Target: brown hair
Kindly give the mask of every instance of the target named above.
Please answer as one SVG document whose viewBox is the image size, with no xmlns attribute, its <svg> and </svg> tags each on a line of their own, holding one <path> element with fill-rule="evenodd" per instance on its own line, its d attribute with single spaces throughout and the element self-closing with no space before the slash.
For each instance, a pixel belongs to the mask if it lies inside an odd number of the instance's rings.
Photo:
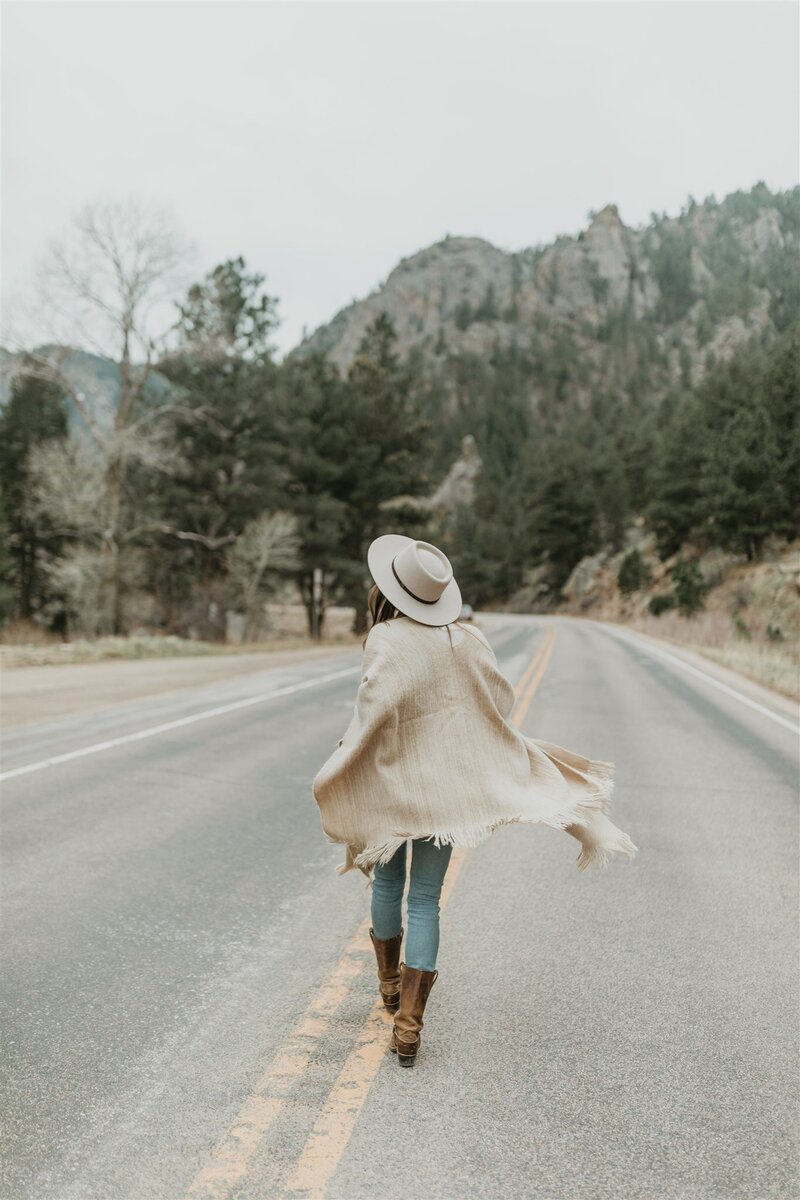
<svg viewBox="0 0 800 1200">
<path fill-rule="evenodd" d="M 380 589 L 377 584 L 373 584 L 369 592 L 367 602 L 371 618 L 371 628 L 376 624 L 389 620 L 401 615 L 400 611 L 387 599 Z M 366 636 L 361 647 L 366 645 Z"/>
</svg>

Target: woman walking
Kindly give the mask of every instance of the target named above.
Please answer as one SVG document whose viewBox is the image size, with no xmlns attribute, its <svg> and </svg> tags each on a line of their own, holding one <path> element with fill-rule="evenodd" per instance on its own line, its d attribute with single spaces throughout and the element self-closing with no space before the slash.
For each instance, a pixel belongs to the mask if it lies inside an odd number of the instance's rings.
<svg viewBox="0 0 800 1200">
<path fill-rule="evenodd" d="M 611 853 L 634 856 L 635 844 L 606 816 L 614 766 L 523 735 L 510 721 L 516 693 L 501 671 L 489 642 L 477 628 L 457 622 L 463 601 L 448 557 L 434 545 L 396 533 L 377 538 L 368 549 L 368 567 L 375 583 L 368 595 L 372 624 L 365 641 L 361 677 L 353 717 L 341 741 L 313 780 L 313 791 L 327 840 L 346 845 L 346 860 L 337 869 L 341 874 L 358 867 L 372 886 L 370 935 L 376 952 L 380 992 L 387 1009 L 395 1013 L 391 1047 L 402 1067 L 415 1064 L 427 999 L 438 976 L 439 898 L 453 846 L 473 847 L 486 840 L 498 825 L 519 822 L 540 823 L 566 831 L 581 843 L 577 867 L 605 866 Z M 408 841 L 412 841 L 405 960 L 401 962 L 403 899 Z"/>
</svg>

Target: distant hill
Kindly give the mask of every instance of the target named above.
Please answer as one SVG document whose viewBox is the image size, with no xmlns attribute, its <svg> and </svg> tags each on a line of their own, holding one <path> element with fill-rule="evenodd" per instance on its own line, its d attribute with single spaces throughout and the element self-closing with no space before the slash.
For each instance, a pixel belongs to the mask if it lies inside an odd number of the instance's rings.
<svg viewBox="0 0 800 1200">
<path fill-rule="evenodd" d="M 599 390 L 616 388 L 633 395 L 663 395 L 673 383 L 696 384 L 708 369 L 756 332 L 768 337 L 786 328 L 797 314 L 800 300 L 800 188 L 774 194 L 761 182 L 751 190 L 697 203 L 691 197 L 678 216 L 656 215 L 642 229 L 625 226 L 614 203 L 605 205 L 576 236 L 560 236 L 551 244 L 509 253 L 480 238 L 449 237 L 401 261 L 376 292 L 344 309 L 300 344 L 297 355 L 320 350 L 343 370 L 352 360 L 368 323 L 380 312 L 386 312 L 397 328 L 399 353 L 455 389 L 454 361 L 473 358 L 487 362 L 499 351 L 516 350 L 529 358 L 529 396 L 534 407 L 558 390 L 586 403 Z"/>
<path fill-rule="evenodd" d="M 118 400 L 120 385 L 119 370 L 116 364 L 103 356 L 76 348 L 51 345 L 37 346 L 33 351 L 37 357 L 48 358 L 58 362 L 59 368 L 72 388 L 86 396 L 95 415 L 102 421 L 104 415 L 112 413 Z M 7 404 L 10 397 L 13 377 L 16 372 L 24 373 L 25 354 L 13 353 L 0 346 L 0 411 Z M 155 370 L 151 370 L 145 386 L 145 393 L 149 401 L 156 404 L 164 401 L 171 391 L 170 382 Z M 68 396 L 66 402 L 71 426 L 78 415 Z"/>
</svg>

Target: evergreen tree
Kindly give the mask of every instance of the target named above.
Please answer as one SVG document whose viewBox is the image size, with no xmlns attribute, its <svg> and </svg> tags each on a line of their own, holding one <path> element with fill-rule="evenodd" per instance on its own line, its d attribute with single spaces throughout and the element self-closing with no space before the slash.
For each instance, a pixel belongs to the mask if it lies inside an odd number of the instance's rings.
<svg viewBox="0 0 800 1200">
<path fill-rule="evenodd" d="M 497 600 L 504 600 L 522 584 L 525 565 L 531 562 L 530 533 L 520 482 L 512 476 L 500 481 L 485 474 L 478 478 L 474 502 L 470 506 L 459 505 L 452 521 L 452 538 L 448 551 L 457 574 L 465 601 L 478 606 Z"/>
<path fill-rule="evenodd" d="M 67 432 L 67 412 L 62 393 L 55 385 L 35 377 L 20 376 L 13 380 L 9 402 L 0 415 L 0 477 L 2 481 L 8 541 L 7 583 L 13 594 L 13 611 L 22 618 L 30 618 L 43 607 L 46 599 L 46 579 L 40 567 L 44 546 L 55 548 L 58 544 L 57 534 L 41 520 L 34 521 L 28 510 L 29 488 L 29 454 L 32 447 L 44 441 L 63 438 Z"/>
<path fill-rule="evenodd" d="M 180 316 L 176 327 L 181 345 L 199 350 L 214 357 L 220 354 L 259 361 L 270 358 L 272 354 L 270 335 L 279 322 L 277 315 L 277 300 L 264 291 L 265 275 L 247 272 L 244 258 L 240 257 L 219 264 L 204 279 L 190 287 L 184 301 L 178 305 Z"/>
<path fill-rule="evenodd" d="M 620 566 L 617 580 L 619 589 L 624 595 L 628 595 L 643 588 L 650 582 L 651 573 L 638 548 L 633 548 L 625 555 Z"/>
<path fill-rule="evenodd" d="M 356 608 L 356 633 L 365 629 L 364 590 L 366 581 L 364 564 L 369 543 L 385 529 L 386 518 L 379 508 L 381 502 L 401 494 L 420 494 L 425 483 L 421 469 L 422 440 L 425 427 L 411 394 L 411 380 L 399 364 L 396 352 L 396 334 L 389 318 L 381 313 L 367 329 L 346 379 L 348 450 L 344 456 L 335 494 L 347 504 L 347 516 L 342 545 L 347 565 L 341 572 L 340 584 L 342 599 Z"/>
<path fill-rule="evenodd" d="M 691 616 L 704 607 L 704 599 L 707 588 L 698 563 L 693 560 L 686 560 L 679 558 L 673 570 L 674 598 L 683 616 Z"/>
<path fill-rule="evenodd" d="M 625 526 L 631 510 L 631 503 L 624 471 L 624 463 L 615 439 L 598 430 L 589 447 L 589 479 L 594 498 L 597 526 L 596 531 L 599 541 L 617 550 L 622 544 Z"/>
<path fill-rule="evenodd" d="M 162 485 L 155 500 L 169 524 L 194 531 L 197 536 L 177 549 L 165 539 L 156 562 L 156 586 L 168 610 L 183 607 L 192 593 L 207 597 L 213 617 L 206 635 L 221 636 L 222 607 L 212 601 L 228 571 L 226 549 L 248 524 L 266 512 L 282 507 L 285 476 L 278 463 L 275 410 L 278 369 L 272 362 L 268 336 L 275 323 L 275 300 L 263 293 L 263 276 L 247 273 L 242 258 L 223 263 L 190 289 L 181 308 L 178 348 L 158 366 L 174 386 L 179 400 L 173 420 L 173 440 L 185 466 Z"/>
<path fill-rule="evenodd" d="M 454 517 L 452 542 L 449 551 L 464 601 L 478 608 L 497 598 L 505 598 L 514 587 L 507 585 L 507 539 L 498 536 L 498 529 L 495 514 L 487 518 L 480 510 L 478 504 L 459 507 Z"/>
<path fill-rule="evenodd" d="M 14 590 L 11 582 L 8 525 L 6 518 L 4 496 L 0 488 L 0 625 L 5 624 L 14 611 Z"/>
<path fill-rule="evenodd" d="M 651 261 L 661 294 L 658 306 L 659 316 L 666 322 L 671 323 L 683 317 L 696 298 L 692 278 L 691 256 L 692 240 L 688 229 L 679 224 L 661 222 L 655 219 L 660 235 L 656 239 L 648 238 L 650 245 L 655 240 L 651 250 Z"/>
<path fill-rule="evenodd" d="M 590 478 L 591 466 L 590 456 L 585 450 L 569 443 L 556 442 L 552 445 L 535 448 L 533 461 L 528 468 L 529 490 L 526 501 L 529 560 L 545 560 L 550 564 L 552 587 L 557 590 L 563 585 L 572 569 L 582 557 L 595 552 L 599 546 L 597 530 L 598 509 Z"/>
<path fill-rule="evenodd" d="M 648 509 L 649 522 L 655 533 L 659 552 L 664 557 L 674 554 L 685 540 L 697 535 L 704 529 L 708 510 L 708 497 L 703 478 L 708 453 L 706 428 L 703 422 L 701 408 L 693 398 L 689 398 L 677 413 L 664 433 L 657 455 L 653 475 L 654 497 Z"/>
<path fill-rule="evenodd" d="M 792 371 L 796 358 L 796 346 L 791 335 L 786 336 L 766 353 L 755 338 L 741 348 L 729 361 L 720 365 L 703 381 L 697 394 L 705 430 L 707 453 L 703 485 L 712 541 L 726 548 L 745 552 L 750 559 L 758 557 L 764 540 L 773 531 L 787 530 L 791 523 L 792 491 L 797 489 L 792 468 L 796 462 L 796 391 L 792 397 Z"/>
<path fill-rule="evenodd" d="M 785 509 L 776 526 L 776 531 L 790 538 L 800 537 L 800 402 L 800 321 L 798 321 L 771 346 L 761 384 L 764 400 L 777 441 L 779 458 L 778 477 L 783 493 Z"/>
<path fill-rule="evenodd" d="M 489 283 L 483 298 L 475 313 L 475 321 L 491 321 L 496 320 L 498 316 L 498 312 L 494 285 Z"/>
<path fill-rule="evenodd" d="M 412 393 L 411 380 L 397 361 L 394 330 L 387 316 L 380 314 L 367 329 L 345 380 L 340 379 L 333 368 L 321 358 L 289 359 L 282 369 L 279 388 L 281 461 L 287 472 L 286 490 L 291 511 L 297 515 L 303 566 L 298 580 L 310 605 L 311 572 L 315 566 L 323 569 L 331 598 L 356 608 L 356 632 L 365 629 L 368 576 L 365 567 L 367 546 L 389 523 L 380 503 L 402 494 L 420 494 L 426 481 L 421 464 L 425 425 Z"/>
<path fill-rule="evenodd" d="M 676 552 L 684 541 L 701 536 L 710 542 L 758 558 L 764 539 L 773 531 L 793 538 L 800 530 L 800 421 L 798 417 L 797 392 L 800 328 L 796 325 L 765 351 L 755 338 L 740 348 L 731 359 L 716 366 L 668 420 L 657 453 L 649 515 L 662 556 Z"/>
<path fill-rule="evenodd" d="M 349 450 L 345 428 L 348 412 L 345 384 L 335 367 L 321 353 L 302 357 L 291 356 L 280 366 L 276 388 L 276 423 L 280 466 L 286 477 L 285 494 L 286 505 L 296 518 L 301 560 L 295 578 L 307 605 L 309 630 L 311 626 L 312 577 L 314 568 L 320 568 L 329 591 L 336 597 L 338 581 L 350 566 L 342 545 L 349 520 L 347 499 L 339 485 L 341 473 Z"/>
<path fill-rule="evenodd" d="M 745 552 L 749 560 L 758 559 L 764 539 L 778 527 L 786 510 L 786 500 L 780 479 L 778 442 L 763 401 L 754 397 L 752 408 L 740 408 L 711 445 L 705 484 L 708 509 L 713 512 L 713 538 L 721 547 Z"/>
</svg>

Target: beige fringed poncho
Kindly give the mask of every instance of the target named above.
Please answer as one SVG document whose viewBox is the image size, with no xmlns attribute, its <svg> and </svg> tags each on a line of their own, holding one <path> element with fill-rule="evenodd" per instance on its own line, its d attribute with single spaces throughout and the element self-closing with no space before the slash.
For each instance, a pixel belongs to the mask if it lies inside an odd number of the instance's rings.
<svg viewBox="0 0 800 1200">
<path fill-rule="evenodd" d="M 516 693 L 501 672 L 488 639 L 472 625 L 427 626 L 403 616 L 372 626 L 367 639 L 354 715 L 346 732 L 311 785 L 327 840 L 347 845 L 347 860 L 337 868 L 340 874 L 357 867 L 369 878 L 374 863 L 385 863 L 407 838 L 433 838 L 436 845 L 447 843 L 471 848 L 486 840 L 498 825 L 516 822 L 542 823 L 568 832 L 583 844 L 576 863 L 581 870 L 593 863 L 605 868 L 610 852 L 633 856 L 637 850 L 630 838 L 610 821 L 605 812 L 612 789 L 613 764 L 588 759 L 553 744 L 525 737 L 509 720 Z"/>
</svg>

